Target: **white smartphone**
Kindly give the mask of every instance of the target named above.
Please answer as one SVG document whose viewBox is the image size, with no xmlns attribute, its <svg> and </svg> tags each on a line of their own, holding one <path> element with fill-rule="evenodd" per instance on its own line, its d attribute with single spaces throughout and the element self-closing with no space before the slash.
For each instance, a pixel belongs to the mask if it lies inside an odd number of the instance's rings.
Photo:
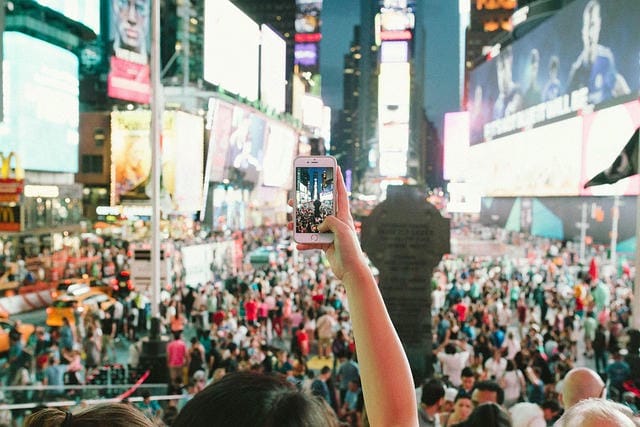
<svg viewBox="0 0 640 427">
<path fill-rule="evenodd" d="M 294 159 L 294 187 L 295 191 L 294 210 L 294 241 L 301 243 L 331 243 L 333 239 L 333 233 L 318 233 L 318 225 L 323 222 L 326 216 L 336 214 L 335 195 L 335 178 L 337 171 L 337 164 L 335 158 L 331 156 L 299 156 Z"/>
</svg>

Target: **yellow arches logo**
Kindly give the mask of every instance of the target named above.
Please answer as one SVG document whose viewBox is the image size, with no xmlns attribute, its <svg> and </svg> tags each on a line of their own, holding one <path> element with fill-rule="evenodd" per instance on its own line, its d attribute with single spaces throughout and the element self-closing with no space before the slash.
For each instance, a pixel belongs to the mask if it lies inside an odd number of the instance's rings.
<svg viewBox="0 0 640 427">
<path fill-rule="evenodd" d="M 0 179 L 6 179 L 10 178 L 11 173 L 12 169 L 14 173 L 14 178 L 19 181 L 24 180 L 24 170 L 22 169 L 19 156 L 15 152 L 11 152 L 5 157 L 4 153 L 0 153 L 0 160 L 1 164 L 0 171 Z M 12 168 L 11 163 L 12 160 L 14 160 L 14 167 Z"/>
</svg>

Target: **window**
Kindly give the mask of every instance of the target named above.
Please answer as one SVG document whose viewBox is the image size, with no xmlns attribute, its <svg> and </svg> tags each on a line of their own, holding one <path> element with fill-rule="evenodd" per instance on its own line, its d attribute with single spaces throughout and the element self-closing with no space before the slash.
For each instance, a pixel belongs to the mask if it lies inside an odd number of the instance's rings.
<svg viewBox="0 0 640 427">
<path fill-rule="evenodd" d="M 100 174 L 103 173 L 103 155 L 82 155 L 81 168 L 81 173 L 96 173 Z"/>
</svg>

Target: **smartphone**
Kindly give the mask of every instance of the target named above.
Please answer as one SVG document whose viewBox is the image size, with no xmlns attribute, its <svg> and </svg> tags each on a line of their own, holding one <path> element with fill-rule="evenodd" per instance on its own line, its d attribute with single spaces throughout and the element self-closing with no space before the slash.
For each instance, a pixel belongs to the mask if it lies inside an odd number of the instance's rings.
<svg viewBox="0 0 640 427">
<path fill-rule="evenodd" d="M 335 158 L 331 156 L 299 156 L 294 159 L 294 189 L 295 193 L 294 208 L 294 241 L 301 243 L 331 243 L 333 239 L 333 233 L 319 233 L 318 225 L 323 222 L 326 216 L 336 214 L 335 196 L 335 178 L 337 171 L 337 164 Z"/>
</svg>

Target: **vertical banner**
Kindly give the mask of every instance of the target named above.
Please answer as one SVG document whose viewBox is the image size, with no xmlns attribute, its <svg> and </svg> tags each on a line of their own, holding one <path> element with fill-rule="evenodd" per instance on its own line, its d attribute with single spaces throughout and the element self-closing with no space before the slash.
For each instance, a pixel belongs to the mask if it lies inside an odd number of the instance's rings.
<svg viewBox="0 0 640 427">
<path fill-rule="evenodd" d="M 150 79 L 149 54 L 150 38 L 150 6 L 151 0 L 110 0 L 110 11 L 111 33 L 113 44 L 113 52 L 110 62 L 110 70 L 107 83 L 107 92 L 109 97 L 140 103 L 149 103 L 151 90 Z"/>
</svg>

